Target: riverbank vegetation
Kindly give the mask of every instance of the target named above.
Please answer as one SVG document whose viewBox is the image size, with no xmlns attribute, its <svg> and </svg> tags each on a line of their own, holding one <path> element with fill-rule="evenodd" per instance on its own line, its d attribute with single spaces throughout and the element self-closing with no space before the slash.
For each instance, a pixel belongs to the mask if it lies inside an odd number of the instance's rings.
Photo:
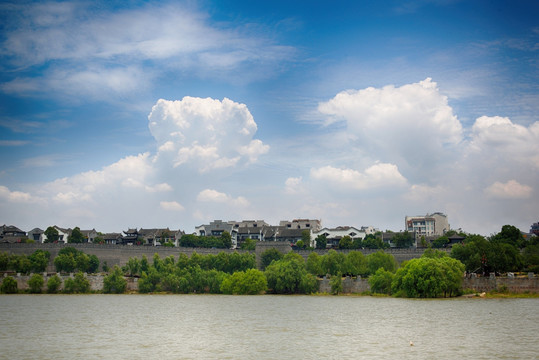
<svg viewBox="0 0 539 360">
<path fill-rule="evenodd" d="M 343 292 L 343 278 L 368 278 L 371 294 L 405 297 L 430 298 L 459 296 L 462 292 L 462 280 L 465 272 L 483 275 L 498 274 L 514 271 L 539 271 L 539 243 L 537 237 L 526 241 L 515 227 L 506 224 L 500 232 L 488 238 L 478 235 L 467 235 L 462 244 L 455 244 L 450 253 L 429 248 L 419 258 L 401 263 L 399 267 L 393 256 L 381 250 L 366 256 L 360 251 L 350 249 L 345 252 L 330 250 L 323 256 L 313 251 L 305 259 L 294 251 L 284 254 L 273 248 L 263 251 L 258 268 L 254 253 L 221 252 L 216 255 L 201 255 L 195 252 L 190 257 L 184 254 L 162 258 L 156 253 L 150 261 L 146 256 L 130 258 L 124 267 L 106 268 L 102 289 L 97 291 L 105 293 L 123 293 L 127 291 L 127 277 L 136 278 L 139 293 L 164 292 L 168 293 L 253 294 L 310 294 L 319 292 L 321 278 L 329 280 L 330 293 L 339 294 Z M 94 255 L 89 255 L 72 247 L 64 247 L 52 261 L 58 273 L 76 273 L 64 281 L 57 275 L 50 277 L 46 283 L 42 275 L 50 261 L 50 253 L 39 249 L 29 256 L 0 253 L 0 271 L 13 271 L 23 274 L 34 273 L 28 281 L 28 293 L 89 293 L 91 286 L 83 273 L 95 273 L 99 267 L 99 259 Z M 6 293 L 18 292 L 16 279 L 6 275 L 2 281 L 0 292 Z M 208 237 L 203 245 L 227 246 L 227 235 L 218 238 Z M 182 237 L 184 245 L 199 246 L 201 237 L 187 235 Z M 507 293 L 502 288 L 500 294 Z M 409 238 L 403 236 L 403 242 Z M 250 242 L 247 248 L 253 248 Z"/>
</svg>

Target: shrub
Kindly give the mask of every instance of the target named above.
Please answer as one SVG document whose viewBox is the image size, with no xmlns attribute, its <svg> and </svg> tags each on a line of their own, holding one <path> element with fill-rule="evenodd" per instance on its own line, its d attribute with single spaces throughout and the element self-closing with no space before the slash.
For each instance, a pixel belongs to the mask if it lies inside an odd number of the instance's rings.
<svg viewBox="0 0 539 360">
<path fill-rule="evenodd" d="M 61 286 L 62 282 L 62 281 L 58 275 L 55 275 L 48 279 L 47 284 L 47 292 L 50 293 L 57 293 Z"/>
<path fill-rule="evenodd" d="M 343 287 L 342 278 L 340 275 L 333 275 L 335 276 L 331 276 L 330 281 L 331 290 L 331 294 L 336 295 L 342 292 L 343 291 Z"/>
<path fill-rule="evenodd" d="M 42 288 L 44 284 L 44 280 L 42 275 L 36 273 L 31 276 L 31 277 L 28 282 L 29 287 L 31 293 L 40 293 L 42 292 Z"/>
<path fill-rule="evenodd" d="M 90 285 L 89 281 L 81 271 L 75 274 L 74 278 L 69 278 L 65 280 L 64 285 L 64 292 L 69 293 L 86 293 L 90 292 Z"/>
<path fill-rule="evenodd" d="M 104 286 L 103 291 L 106 293 L 111 293 L 120 294 L 125 292 L 127 287 L 127 282 L 122 273 L 121 269 L 117 266 L 115 266 L 113 272 L 109 275 L 105 276 L 104 281 Z"/>
<path fill-rule="evenodd" d="M 17 282 L 13 277 L 9 276 L 5 277 L 0 287 L 0 292 L 7 294 L 14 294 L 18 292 L 18 287 Z"/>
<path fill-rule="evenodd" d="M 392 272 L 384 270 L 383 268 L 379 268 L 376 273 L 370 276 L 368 280 L 372 291 L 374 293 L 384 294 L 391 295 L 391 288 L 394 275 Z"/>
</svg>

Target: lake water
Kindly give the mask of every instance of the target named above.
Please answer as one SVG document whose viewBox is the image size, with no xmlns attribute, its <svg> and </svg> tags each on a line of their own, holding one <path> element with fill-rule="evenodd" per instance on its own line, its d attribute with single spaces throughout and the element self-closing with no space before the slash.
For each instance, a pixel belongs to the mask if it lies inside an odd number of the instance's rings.
<svg viewBox="0 0 539 360">
<path fill-rule="evenodd" d="M 193 295 L 2 295 L 0 299 L 0 358 L 5 359 L 306 359 L 539 359 L 539 299 L 472 299 L 426 300 L 341 296 L 249 296 Z"/>
</svg>

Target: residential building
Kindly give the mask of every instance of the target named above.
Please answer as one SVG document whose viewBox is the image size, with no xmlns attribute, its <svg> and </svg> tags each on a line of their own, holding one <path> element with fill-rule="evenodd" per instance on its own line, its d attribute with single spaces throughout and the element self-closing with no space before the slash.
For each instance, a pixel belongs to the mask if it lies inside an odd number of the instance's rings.
<svg viewBox="0 0 539 360">
<path fill-rule="evenodd" d="M 535 234 L 537 236 L 539 236 L 539 222 L 537 222 L 532 224 L 530 229 L 530 233 Z"/>
<path fill-rule="evenodd" d="M 181 237 L 184 233 L 179 230 L 170 230 L 168 227 L 166 228 L 142 229 L 138 230 L 138 235 L 144 245 L 159 246 L 164 244 L 170 242 L 174 244 L 174 246 L 178 246 L 178 242 Z"/>
<path fill-rule="evenodd" d="M 451 229 L 450 228 L 447 217 L 448 216 L 440 212 L 436 212 L 432 214 L 428 214 L 424 216 L 405 216 L 405 231 L 411 232 L 415 234 L 416 239 L 422 236 L 441 236 Z"/>
<path fill-rule="evenodd" d="M 135 227 L 134 229 L 128 229 L 127 231 L 123 231 L 125 235 L 122 236 L 121 240 L 121 244 L 126 245 L 133 245 L 138 243 L 139 241 L 139 235 L 138 231 Z"/>
<path fill-rule="evenodd" d="M 299 219 L 295 219 L 291 221 L 284 220 L 280 221 L 279 226 L 281 227 L 285 227 L 291 229 L 300 229 L 305 230 L 305 229 L 309 230 L 316 231 L 320 230 L 321 226 L 321 220 Z"/>
<path fill-rule="evenodd" d="M 103 240 L 105 244 L 117 245 L 121 245 L 123 237 L 122 234 L 118 233 L 106 233 L 102 235 Z"/>
<path fill-rule="evenodd" d="M 28 232 L 28 239 L 30 239 L 38 243 L 43 243 L 45 238 L 44 234 L 44 230 L 38 228 L 34 228 Z"/>
<path fill-rule="evenodd" d="M 12 225 L 4 225 L 0 227 L 0 242 L 10 242 L 8 243 L 20 242 L 23 240 L 27 239 L 27 235 L 26 232 Z"/>
<path fill-rule="evenodd" d="M 214 236 L 218 237 L 222 235 L 226 231 L 231 235 L 232 243 L 232 248 L 234 249 L 238 246 L 237 237 L 238 231 L 235 226 L 235 222 L 224 222 L 221 220 L 214 220 L 208 224 L 200 225 L 195 228 L 195 234 L 199 236 Z"/>
<path fill-rule="evenodd" d="M 69 229 L 62 228 L 58 226 L 54 225 L 55 226 L 51 226 L 58 232 L 58 238 L 56 242 L 59 243 L 64 243 L 64 244 L 68 242 L 68 238 L 71 233 L 72 230 L 68 228 Z M 46 242 L 48 239 L 45 233 L 43 235 L 43 242 Z"/>
<path fill-rule="evenodd" d="M 80 230 L 84 237 L 84 242 L 93 243 L 98 235 L 98 232 L 94 229 L 90 230 Z"/>
<path fill-rule="evenodd" d="M 340 240 L 345 236 L 349 236 L 353 240 L 360 238 L 363 240 L 366 236 L 366 232 L 362 229 L 358 229 L 354 227 L 348 226 L 341 226 L 334 228 L 327 228 L 325 227 L 317 231 L 313 231 L 311 237 L 313 243 L 318 235 L 324 235 L 327 240 L 327 248 L 338 247 Z"/>
</svg>

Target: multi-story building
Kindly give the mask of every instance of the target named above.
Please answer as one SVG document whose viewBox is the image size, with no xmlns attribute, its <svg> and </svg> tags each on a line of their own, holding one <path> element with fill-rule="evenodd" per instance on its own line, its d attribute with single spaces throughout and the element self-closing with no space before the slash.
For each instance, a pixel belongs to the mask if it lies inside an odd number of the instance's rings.
<svg viewBox="0 0 539 360">
<path fill-rule="evenodd" d="M 406 231 L 410 232 L 415 233 L 416 237 L 423 236 L 441 236 L 451 229 L 450 228 L 447 217 L 448 216 L 440 212 L 436 212 L 432 214 L 428 214 L 424 216 L 405 216 L 405 227 Z"/>
<path fill-rule="evenodd" d="M 530 229 L 530 233 L 535 234 L 537 236 L 539 236 L 539 222 L 537 222 L 532 224 Z"/>
<path fill-rule="evenodd" d="M 290 229 L 298 229 L 315 231 L 319 231 L 321 228 L 321 220 L 299 219 L 295 219 L 291 221 L 284 220 L 280 221 L 279 225 L 280 227 L 284 227 Z"/>
<path fill-rule="evenodd" d="M 221 220 L 214 220 L 209 224 L 205 224 L 195 227 L 195 234 L 199 236 L 214 236 L 218 237 L 222 235 L 226 230 L 231 236 L 232 244 L 232 248 L 237 248 L 237 237 L 238 231 L 233 221 L 225 222 Z"/>
</svg>

